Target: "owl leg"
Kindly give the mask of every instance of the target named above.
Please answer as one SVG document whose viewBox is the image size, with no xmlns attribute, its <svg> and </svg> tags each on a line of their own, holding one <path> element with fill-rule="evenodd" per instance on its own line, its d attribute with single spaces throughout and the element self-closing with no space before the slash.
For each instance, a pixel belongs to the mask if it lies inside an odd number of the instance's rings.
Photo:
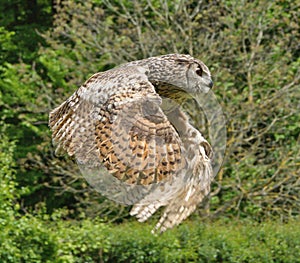
<svg viewBox="0 0 300 263">
<path fill-rule="evenodd" d="M 195 162 L 193 169 L 192 176 L 187 180 L 186 184 L 178 195 L 172 201 L 166 208 L 158 223 L 152 231 L 152 233 L 160 232 L 161 233 L 168 229 L 173 227 L 179 224 L 184 220 L 192 213 L 194 212 L 197 206 L 209 193 L 210 189 L 210 185 L 212 178 L 212 170 L 210 160 L 206 158 L 200 154 Z"/>
<path fill-rule="evenodd" d="M 151 233 L 161 232 L 160 233 L 179 224 L 189 216 L 193 212 L 194 212 L 197 206 L 210 191 L 210 184 L 213 176 L 211 164 L 212 151 L 211 147 L 198 130 L 196 129 L 189 123 L 187 115 L 178 107 L 168 115 L 169 119 L 179 133 L 183 143 L 189 166 L 189 170 L 182 170 L 182 173 L 187 173 L 188 177 L 178 195 L 168 204 L 159 221 Z"/>
<path fill-rule="evenodd" d="M 151 232 L 153 234 L 158 233 L 156 232 L 162 233 L 168 229 L 172 228 L 177 225 L 179 224 L 189 216 L 196 209 L 196 205 L 191 206 L 187 206 L 183 205 L 181 200 L 175 200 L 178 202 L 177 205 L 173 203 L 168 206 L 161 217 L 159 221 Z"/>
</svg>

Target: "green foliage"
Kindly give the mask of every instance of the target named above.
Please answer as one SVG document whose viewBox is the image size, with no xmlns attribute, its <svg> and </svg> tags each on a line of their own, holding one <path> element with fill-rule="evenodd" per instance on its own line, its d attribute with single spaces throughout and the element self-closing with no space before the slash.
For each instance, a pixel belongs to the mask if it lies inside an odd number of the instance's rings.
<svg viewBox="0 0 300 263">
<path fill-rule="evenodd" d="M 141 225 L 137 223 L 130 223 L 112 227 L 100 222 L 83 219 L 80 223 L 62 220 L 64 212 L 57 212 L 50 218 L 41 215 L 34 218 L 30 216 L 23 216 L 9 225 L 9 234 L 0 247 L 0 256 L 1 262 L 120 262 L 246 262 L 299 262 L 300 234 L 299 221 L 291 221 L 285 225 L 278 222 L 266 222 L 262 224 L 255 224 L 248 222 L 219 222 L 200 224 L 196 222 L 190 222 L 185 225 L 158 236 L 150 234 L 150 227 Z"/>
<path fill-rule="evenodd" d="M 187 1 L 183 3 L 176 1 L 65 1 L 57 4 L 52 28 L 43 35 L 51 49 L 44 47 L 40 50 L 40 61 L 53 86 L 58 88 L 59 93 L 52 93 L 53 103 L 57 105 L 62 101 L 62 94 L 66 97 L 78 86 L 93 73 L 127 61 L 160 54 L 175 52 L 188 53 L 203 60 L 211 69 L 215 84 L 214 90 L 219 99 L 227 118 L 228 143 L 227 148 L 227 160 L 215 181 L 213 201 L 210 207 L 210 216 L 229 215 L 259 219 L 279 216 L 283 218 L 299 214 L 300 203 L 297 197 L 300 188 L 298 179 L 299 169 L 299 103 L 300 96 L 299 87 L 300 66 L 298 41 L 300 29 L 297 20 L 297 6 L 288 1 L 252 1 L 248 2 L 232 1 L 218 2 L 213 5 L 207 2 Z M 80 176 L 74 173 L 75 169 L 66 163 L 60 166 L 70 167 L 68 176 L 60 176 L 61 167 L 56 163 L 53 173 L 62 178 L 62 189 L 72 189 L 77 193 Z M 80 196 L 74 197 L 84 203 L 98 205 L 94 194 L 87 191 L 85 200 Z M 77 185 L 71 184 L 75 180 Z"/>
<path fill-rule="evenodd" d="M 0 258 L 1 262 L 51 262 L 55 259 L 56 245 L 55 241 L 54 236 L 43 222 L 41 222 L 37 219 L 31 216 L 15 217 L 12 221 L 7 223 L 5 227 L 5 232 L 2 232 L 1 244 L 0 249 Z"/>
<path fill-rule="evenodd" d="M 15 32 L 11 32 L 7 30 L 3 27 L 0 27 L 0 62 L 1 64 L 8 59 L 12 52 L 16 51 L 17 47 L 16 46 L 12 41 L 12 37 L 14 36 Z"/>
<path fill-rule="evenodd" d="M 299 262 L 299 253 L 298 249 L 300 244 L 299 238 L 300 234 L 299 230 L 293 231 L 298 227 L 299 222 L 290 222 L 289 224 L 275 225 L 271 223 L 257 224 L 244 222 L 244 224 L 232 222 L 230 224 L 218 222 L 211 224 L 201 224 L 192 222 L 159 236 L 154 236 L 150 234 L 150 228 L 141 226 L 136 223 L 128 224 L 111 229 L 108 235 L 111 243 L 108 252 L 101 255 L 104 262 Z"/>
<path fill-rule="evenodd" d="M 57 228 L 58 226 L 59 234 L 56 241 L 58 248 L 56 258 L 58 262 L 94 262 L 100 260 L 103 256 L 103 255 L 108 253 L 111 245 L 110 243 L 111 241 L 108 235 L 110 228 L 104 224 L 100 222 L 94 222 L 87 220 L 83 220 L 78 224 L 70 222 L 58 223 Z"/>
<path fill-rule="evenodd" d="M 10 37 L 11 44 L 8 51 L 9 51 L 6 56 L 7 62 L 16 63 L 20 57 L 27 62 L 33 61 L 36 57 L 36 52 L 40 44 L 44 40 L 39 36 L 38 31 L 40 32 L 46 30 L 51 25 L 52 19 L 52 1 L 48 0 L 38 0 L 34 1 L 28 0 L 0 0 L 0 27 L 6 28 L 10 34 L 11 38 Z"/>
<path fill-rule="evenodd" d="M 164 0 L 120 1 L 94 0 L 88 1 L 10 0 L 0 2 L 0 127 L 0 262 L 299 262 L 300 240 L 298 217 L 300 213 L 299 185 L 300 163 L 299 67 L 299 4 L 291 1 L 235 1 L 174 1 Z M 188 53 L 204 61 L 211 70 L 215 85 L 214 90 L 227 117 L 227 152 L 226 161 L 216 178 L 206 215 L 212 218 L 241 218 L 241 221 L 204 223 L 189 222 L 158 237 L 151 235 L 148 224 L 127 223 L 119 225 L 109 225 L 90 218 L 100 217 L 108 221 L 124 222 L 128 217 L 128 208 L 113 203 L 91 190 L 72 161 L 66 158 L 58 158 L 54 156 L 47 124 L 49 111 L 58 105 L 91 75 L 96 72 L 108 69 L 123 62 L 173 52 Z"/>
<path fill-rule="evenodd" d="M 13 202 L 15 197 L 16 193 L 15 173 L 13 156 L 15 145 L 15 143 L 9 140 L 6 133 L 6 126 L 0 121 L 0 150 L 1 148 L 0 155 L 0 211 L 1 217 L 0 215 L 0 220 L 4 220 L 9 219 L 12 211 Z"/>
</svg>

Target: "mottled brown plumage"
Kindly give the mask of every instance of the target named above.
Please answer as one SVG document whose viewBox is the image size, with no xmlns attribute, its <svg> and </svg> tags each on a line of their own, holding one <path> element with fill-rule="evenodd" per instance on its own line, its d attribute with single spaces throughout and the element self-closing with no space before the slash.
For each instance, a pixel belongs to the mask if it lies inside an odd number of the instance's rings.
<svg viewBox="0 0 300 263">
<path fill-rule="evenodd" d="M 188 55 L 172 54 L 131 62 L 105 72 L 97 73 L 88 80 L 65 102 L 50 113 L 49 125 L 52 131 L 53 142 L 56 147 L 56 154 L 65 152 L 76 159 L 88 181 L 106 196 L 118 202 L 134 205 L 130 214 L 135 216 L 141 221 L 146 221 L 160 206 L 167 206 L 154 230 L 161 232 L 178 224 L 187 217 L 195 210 L 197 205 L 209 192 L 212 178 L 211 159 L 212 151 L 210 146 L 200 133 L 189 122 L 187 116 L 179 106 L 182 102 L 193 97 L 192 93 L 207 92 L 212 85 L 209 69 L 202 62 Z"/>
<path fill-rule="evenodd" d="M 142 99 L 128 104 L 117 106 L 100 113 L 106 118 L 102 118 L 96 125 L 96 137 L 97 147 L 100 153 L 100 160 L 111 173 L 114 176 L 123 182 L 130 184 L 137 184 L 146 185 L 168 180 L 178 169 L 178 165 L 181 161 L 180 150 L 180 140 L 176 131 L 170 123 L 160 108 L 147 99 Z M 135 94 L 127 94 L 120 96 L 116 95 L 111 97 L 105 105 L 115 105 L 115 101 L 120 101 L 127 98 L 134 98 Z M 154 111 L 145 115 L 144 109 L 150 109 Z M 118 117 L 114 123 L 109 120 L 114 116 Z M 156 144 L 157 139 L 161 141 L 160 145 Z"/>
</svg>

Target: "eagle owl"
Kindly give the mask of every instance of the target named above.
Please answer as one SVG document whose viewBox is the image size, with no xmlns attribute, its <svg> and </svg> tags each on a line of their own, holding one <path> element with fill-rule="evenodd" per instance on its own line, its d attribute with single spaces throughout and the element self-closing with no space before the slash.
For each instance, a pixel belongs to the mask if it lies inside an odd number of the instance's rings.
<svg viewBox="0 0 300 263">
<path fill-rule="evenodd" d="M 108 198 L 127 205 L 133 205 L 130 214 L 142 222 L 146 220 L 161 207 L 165 207 L 161 217 L 153 231 L 162 232 L 177 225 L 189 216 L 208 193 L 213 175 L 211 164 L 212 150 L 210 145 L 196 128 L 191 125 L 188 117 L 180 105 L 184 102 L 192 98 L 194 93 L 205 93 L 209 91 L 213 84 L 209 70 L 203 62 L 188 55 L 176 54 L 170 54 L 127 63 L 107 71 L 94 74 L 70 97 L 58 107 L 51 111 L 49 125 L 52 131 L 53 143 L 56 147 L 56 153 L 66 153 L 75 158 L 83 174 L 92 185 Z"/>
</svg>

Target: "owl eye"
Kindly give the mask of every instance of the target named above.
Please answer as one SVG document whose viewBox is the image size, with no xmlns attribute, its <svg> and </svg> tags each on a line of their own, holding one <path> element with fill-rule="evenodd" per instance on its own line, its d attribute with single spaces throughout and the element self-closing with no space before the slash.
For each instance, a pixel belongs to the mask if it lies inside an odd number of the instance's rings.
<svg viewBox="0 0 300 263">
<path fill-rule="evenodd" d="M 202 77 L 203 73 L 203 71 L 201 67 L 200 67 L 195 70 L 197 71 L 195 71 L 198 76 Z"/>
</svg>

